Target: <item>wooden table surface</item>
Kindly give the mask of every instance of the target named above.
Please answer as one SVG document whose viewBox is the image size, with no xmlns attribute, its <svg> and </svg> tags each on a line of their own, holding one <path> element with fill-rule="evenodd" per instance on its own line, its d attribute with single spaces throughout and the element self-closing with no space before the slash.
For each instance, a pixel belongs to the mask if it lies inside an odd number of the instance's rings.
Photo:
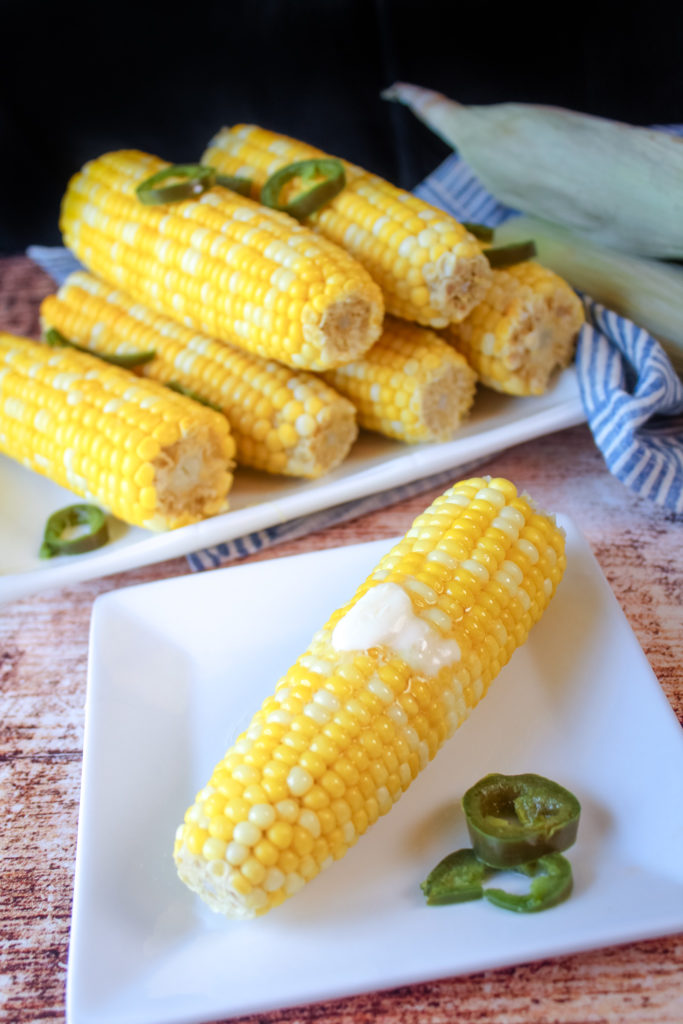
<svg viewBox="0 0 683 1024">
<path fill-rule="evenodd" d="M 0 795 L 4 820 L 0 869 L 0 1021 L 14 1024 L 62 1021 L 78 818 L 89 623 L 94 598 L 112 589 L 188 573 L 187 561 L 179 559 L 63 589 L 48 591 L 0 607 Z M 263 1015 L 241 1021 L 359 1024 L 375 1020 L 391 1024 L 417 1019 L 428 1024 L 477 1022 L 481 1024 L 604 1024 L 680 1024 L 683 1020 L 683 934 L 636 943 Z M 510 477 L 544 506 L 570 515 L 586 536 L 678 718 L 683 719 L 683 519 L 636 498 L 608 473 L 586 427 L 580 426 L 515 447 L 481 464 L 480 472 Z M 430 492 L 378 512 L 244 559 L 254 561 L 401 534 L 437 492 Z M 0 329 L 36 335 L 38 301 L 53 288 L 49 279 L 23 257 L 0 260 Z"/>
</svg>

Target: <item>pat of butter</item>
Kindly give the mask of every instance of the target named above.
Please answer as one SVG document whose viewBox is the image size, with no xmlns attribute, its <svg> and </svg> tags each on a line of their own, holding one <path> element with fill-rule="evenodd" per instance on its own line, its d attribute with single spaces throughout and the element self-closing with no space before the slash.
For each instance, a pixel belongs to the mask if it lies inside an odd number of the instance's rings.
<svg viewBox="0 0 683 1024">
<path fill-rule="evenodd" d="M 460 661 L 461 653 L 458 644 L 453 640 L 444 639 L 435 628 L 415 614 L 410 597 L 400 586 L 394 583 L 380 583 L 366 592 L 335 626 L 331 640 L 333 648 L 338 651 L 366 650 L 379 645 L 388 647 L 417 672 L 427 676 L 435 676 L 443 667 Z"/>
</svg>

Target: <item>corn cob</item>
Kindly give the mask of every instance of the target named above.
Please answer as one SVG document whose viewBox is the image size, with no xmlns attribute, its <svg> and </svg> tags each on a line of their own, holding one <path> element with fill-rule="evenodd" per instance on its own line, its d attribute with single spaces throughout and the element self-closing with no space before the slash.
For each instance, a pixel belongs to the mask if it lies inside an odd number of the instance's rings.
<svg viewBox="0 0 683 1024">
<path fill-rule="evenodd" d="M 278 905 L 345 852 L 379 816 L 387 812 L 472 709 L 546 608 L 564 572 L 564 532 L 505 479 L 475 478 L 455 484 L 418 517 L 404 538 L 386 555 L 348 603 L 331 616 L 217 766 L 177 830 L 174 854 L 180 878 L 215 910 L 236 917 L 254 917 Z"/>
<path fill-rule="evenodd" d="M 89 269 L 152 308 L 196 330 L 294 367 L 320 370 L 330 368 L 362 354 L 380 334 L 383 311 L 382 294 L 365 269 L 342 250 L 298 224 L 293 218 L 255 203 L 217 185 L 195 198 L 171 204 L 146 206 L 139 201 L 134 190 L 145 179 L 169 165 L 154 157 L 133 150 L 107 154 L 89 163 L 71 179 L 62 204 L 60 225 L 66 244 Z"/>
<path fill-rule="evenodd" d="M 683 265 L 628 255 L 589 241 L 577 233 L 555 224 L 529 216 L 514 216 L 495 229 L 496 245 L 518 244 L 533 238 L 541 263 L 560 275 L 575 288 L 646 329 L 660 341 L 679 375 L 683 379 Z"/>
<path fill-rule="evenodd" d="M 462 323 L 448 327 L 442 334 L 461 353 L 476 372 L 482 383 L 498 391 L 519 396 L 541 394 L 547 389 L 553 370 L 567 366 L 573 357 L 574 345 L 584 317 L 582 303 L 572 289 L 556 274 L 533 261 L 525 261 L 493 272 L 493 283 L 485 299 Z"/>
<path fill-rule="evenodd" d="M 86 499 L 104 506 L 127 523 L 155 530 L 178 528 L 225 510 L 231 481 L 234 446 L 225 417 L 152 381 L 141 380 L 129 372 L 72 349 L 52 349 L 23 338 L 0 333 L 0 451 Z"/>
<path fill-rule="evenodd" d="M 323 235 L 344 248 L 363 264 L 382 288 L 387 312 L 434 328 L 463 318 L 483 296 L 490 277 L 489 267 L 476 240 L 454 219 L 423 201 L 352 164 L 342 161 L 346 174 L 346 186 L 339 194 L 306 221 Z M 201 160 L 223 172 L 246 176 L 254 181 L 253 196 L 257 197 L 264 182 L 274 171 L 292 162 L 326 155 L 314 147 L 254 126 L 240 125 L 217 132 Z"/>
<path fill-rule="evenodd" d="M 476 375 L 463 357 L 433 331 L 415 324 L 387 316 L 382 336 L 363 357 L 325 374 L 325 378 L 334 389 L 352 400 L 356 407 L 360 426 L 406 442 L 441 441 L 451 438 L 468 412 L 474 400 Z"/>
<path fill-rule="evenodd" d="M 94 354 L 114 355 L 153 350 L 156 357 L 139 368 L 141 373 L 164 384 L 177 386 L 220 409 L 227 418 L 236 445 L 236 462 L 273 473 L 314 478 L 331 470 L 344 459 L 357 435 L 355 407 L 313 374 L 293 370 L 198 333 L 144 307 L 116 289 L 85 272 L 72 273 L 56 295 L 48 296 L 40 306 L 44 328 L 54 327 L 72 341 L 92 349 Z"/>
</svg>

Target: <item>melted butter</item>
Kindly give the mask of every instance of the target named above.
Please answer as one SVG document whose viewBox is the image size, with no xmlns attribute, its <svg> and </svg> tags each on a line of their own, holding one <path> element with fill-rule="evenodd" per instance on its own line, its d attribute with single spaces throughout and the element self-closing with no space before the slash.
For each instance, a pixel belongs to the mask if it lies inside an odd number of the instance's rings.
<svg viewBox="0 0 683 1024">
<path fill-rule="evenodd" d="M 443 667 L 459 661 L 461 654 L 458 644 L 453 640 L 444 639 L 436 629 L 414 613 L 411 599 L 401 587 L 394 583 L 381 583 L 366 592 L 335 626 L 331 640 L 333 648 L 338 651 L 366 650 L 381 645 L 389 648 L 394 652 L 414 670 L 425 676 L 435 676 Z"/>
</svg>

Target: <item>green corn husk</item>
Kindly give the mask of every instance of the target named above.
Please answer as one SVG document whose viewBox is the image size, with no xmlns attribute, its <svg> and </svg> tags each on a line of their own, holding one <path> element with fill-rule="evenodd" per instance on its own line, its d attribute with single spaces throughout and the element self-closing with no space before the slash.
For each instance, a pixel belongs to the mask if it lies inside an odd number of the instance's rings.
<svg viewBox="0 0 683 1024">
<path fill-rule="evenodd" d="M 513 208 L 566 226 L 599 243 L 642 255 L 671 259 L 683 259 L 683 141 L 667 132 L 633 126 L 556 107 L 516 103 L 505 103 L 482 106 L 464 106 L 436 92 L 404 83 L 397 83 L 382 93 L 383 97 L 403 103 L 448 144 L 457 149 L 494 197 Z"/>
<path fill-rule="evenodd" d="M 495 229 L 495 245 L 510 244 L 532 238 L 536 245 L 538 262 L 556 272 L 574 287 L 586 293 L 604 305 L 645 328 L 662 343 L 679 375 L 683 377 L 683 266 L 627 255 L 591 242 L 561 226 L 529 216 L 511 218 Z"/>
</svg>

